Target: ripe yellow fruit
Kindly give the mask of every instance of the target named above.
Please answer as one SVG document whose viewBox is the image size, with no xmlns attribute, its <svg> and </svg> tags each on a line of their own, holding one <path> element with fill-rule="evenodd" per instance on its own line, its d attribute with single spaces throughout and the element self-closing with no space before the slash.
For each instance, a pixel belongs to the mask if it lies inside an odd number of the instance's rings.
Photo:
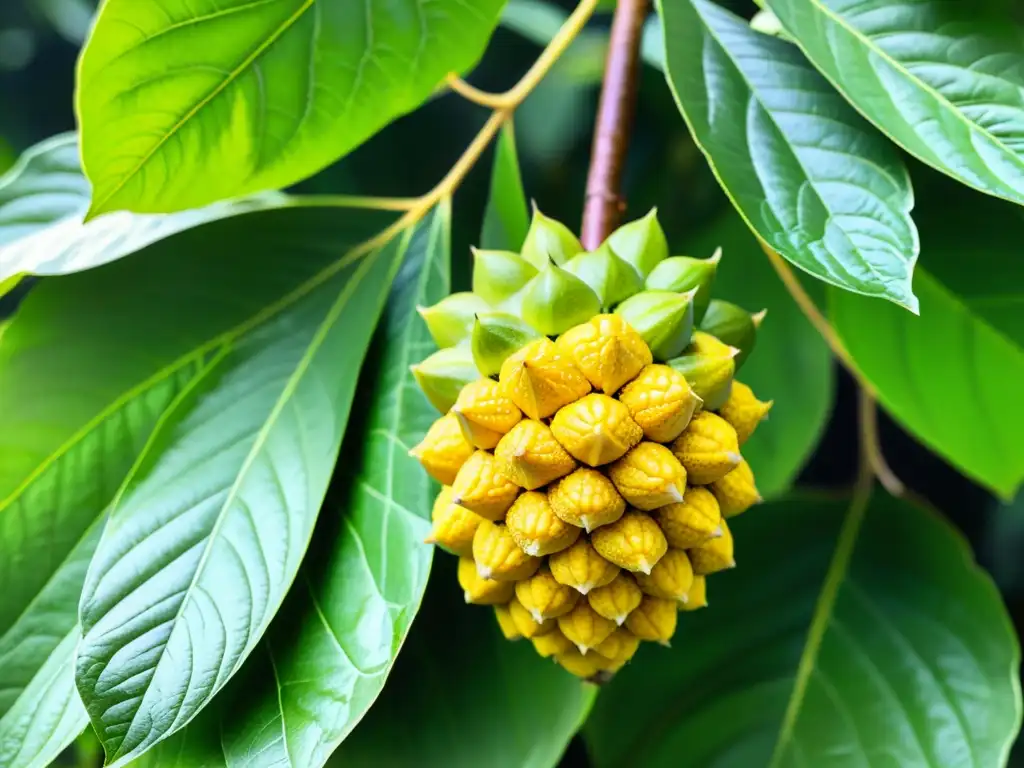
<svg viewBox="0 0 1024 768">
<path fill-rule="evenodd" d="M 520 492 L 519 487 L 508 477 L 501 472 L 494 456 L 485 451 L 478 450 L 465 463 L 459 471 L 452 486 L 452 502 L 466 508 L 482 517 L 492 521 L 502 520 Z"/>
<path fill-rule="evenodd" d="M 668 448 L 656 443 L 642 442 L 608 468 L 609 476 L 627 503 L 642 510 L 648 511 L 669 504 L 683 501 L 687 478 L 685 469 Z"/>
<path fill-rule="evenodd" d="M 478 572 L 482 578 L 512 582 L 529 577 L 535 573 L 541 564 L 541 559 L 527 554 L 518 546 L 508 528 L 504 525 L 484 520 L 474 535 L 473 546 L 473 556 Z"/>
<path fill-rule="evenodd" d="M 564 636 L 560 630 L 556 627 L 553 631 L 537 636 L 530 638 L 535 649 L 540 656 L 546 658 L 567 652 L 571 650 L 575 650 L 570 640 Z"/>
<path fill-rule="evenodd" d="M 451 414 L 447 414 L 434 422 L 421 442 L 410 451 L 410 455 L 418 459 L 428 473 L 444 485 L 450 485 L 454 482 L 456 475 L 465 462 L 472 456 L 474 449 L 463 434 L 457 418 Z"/>
<path fill-rule="evenodd" d="M 612 482 L 603 474 L 593 469 L 581 468 L 553 483 L 548 490 L 548 499 L 555 514 L 564 521 L 572 525 L 584 528 L 588 533 L 599 526 L 613 522 L 621 517 L 625 510 L 626 504 Z"/>
<path fill-rule="evenodd" d="M 521 421 L 499 441 L 494 454 L 501 472 L 522 488 L 534 490 L 570 473 L 576 467 L 576 463 L 555 438 L 549 427 L 541 422 L 530 419 Z"/>
<path fill-rule="evenodd" d="M 607 671 L 616 671 L 626 664 L 635 654 L 639 647 L 640 639 L 627 629 L 619 628 L 614 632 L 603 642 L 592 650 L 612 663 L 607 667 Z"/>
<path fill-rule="evenodd" d="M 708 606 L 706 591 L 706 576 L 694 574 L 693 581 L 691 587 L 687 595 L 686 600 L 679 603 L 680 610 L 691 611 L 706 607 Z"/>
<path fill-rule="evenodd" d="M 773 401 L 766 402 L 758 400 L 749 386 L 738 381 L 734 381 L 728 398 L 719 410 L 719 414 L 732 425 L 736 432 L 739 444 L 745 443 L 753 433 L 761 421 L 766 418 L 773 405 Z"/>
<path fill-rule="evenodd" d="M 453 493 L 451 487 L 443 486 L 436 498 L 432 511 L 432 533 L 425 543 L 436 543 L 452 553 L 461 556 L 470 556 L 472 552 L 472 541 L 477 529 L 484 519 L 464 507 L 452 503 Z"/>
<path fill-rule="evenodd" d="M 591 541 L 596 551 L 608 561 L 628 571 L 649 574 L 666 552 L 668 546 L 664 535 L 654 519 L 650 515 L 630 509 L 618 521 L 595 530 L 591 536 Z"/>
<path fill-rule="evenodd" d="M 577 591 L 558 582 L 547 567 L 543 567 L 531 577 L 516 583 L 516 597 L 520 603 L 534 618 L 538 622 L 551 618 L 556 618 L 572 610 L 578 602 L 580 596 Z"/>
<path fill-rule="evenodd" d="M 694 576 L 692 566 L 686 552 L 678 549 L 669 549 L 654 567 L 649 575 L 639 573 L 635 575 L 637 584 L 644 593 L 651 596 L 678 601 L 685 601 L 692 584 Z"/>
<path fill-rule="evenodd" d="M 753 472 L 747 462 L 741 461 L 733 470 L 720 479 L 711 484 L 711 488 L 719 503 L 723 517 L 730 518 L 745 512 L 749 507 L 763 501 L 756 487 Z"/>
<path fill-rule="evenodd" d="M 538 556 L 549 555 L 569 547 L 579 537 L 580 529 L 565 522 L 555 515 L 544 492 L 529 491 L 519 496 L 508 512 L 505 521 L 517 544 L 529 555 Z"/>
<path fill-rule="evenodd" d="M 590 394 L 558 410 L 551 423 L 551 430 L 555 437 L 567 451 L 580 461 L 592 467 L 603 465 L 618 459 L 643 438 L 642 429 L 633 421 L 626 406 L 611 397 L 601 394 Z"/>
<path fill-rule="evenodd" d="M 496 619 L 503 636 L 508 640 L 513 641 L 522 637 L 512 618 L 508 605 L 495 605 L 494 610 Z"/>
<path fill-rule="evenodd" d="M 588 539 L 581 538 L 569 548 L 549 557 L 550 570 L 557 581 L 572 588 L 585 595 L 594 589 L 609 584 L 619 573 L 619 568 L 600 555 Z"/>
<path fill-rule="evenodd" d="M 628 409 L 634 420 L 641 428 L 646 439 L 657 443 L 669 443 L 680 435 L 690 422 L 695 412 L 700 406 L 702 401 L 692 390 L 683 375 L 667 365 L 647 365 L 637 378 L 628 383 L 619 394 L 619 399 Z"/>
<path fill-rule="evenodd" d="M 649 596 L 645 596 L 640 605 L 627 618 L 626 627 L 640 639 L 652 641 L 667 645 L 676 630 L 678 609 L 676 601 L 668 599 Z"/>
<path fill-rule="evenodd" d="M 528 344 L 507 358 L 501 367 L 499 379 L 509 397 L 530 419 L 538 420 L 549 417 L 561 407 L 590 392 L 590 384 L 584 376 L 573 364 L 571 359 L 560 354 L 551 340 L 543 337 Z"/>
<path fill-rule="evenodd" d="M 537 621 L 532 614 L 514 597 L 508 604 L 510 616 L 514 625 L 521 636 L 530 639 L 555 631 L 557 627 L 556 621 L 552 619 Z"/>
<path fill-rule="evenodd" d="M 555 661 L 567 671 L 576 676 L 584 679 L 592 677 L 612 666 L 612 662 L 599 654 L 592 651 L 584 655 L 574 648 L 570 648 L 566 651 L 555 655 Z"/>
<path fill-rule="evenodd" d="M 671 447 L 672 452 L 686 469 L 688 481 L 694 485 L 705 485 L 720 479 L 730 472 L 742 461 L 736 433 L 732 426 L 718 415 L 705 411 L 694 416 L 687 430 L 674 441 Z"/>
<path fill-rule="evenodd" d="M 461 391 L 451 411 L 458 420 L 464 435 L 468 441 L 478 448 L 485 449 L 494 448 L 502 435 L 506 433 L 522 419 L 522 412 L 507 395 L 502 385 L 488 378 L 483 378 L 466 385 Z"/>
<path fill-rule="evenodd" d="M 615 392 L 653 361 L 651 351 L 637 332 L 619 315 L 605 314 L 595 316 L 585 323 L 576 326 L 564 332 L 557 341 L 557 349 L 566 357 L 572 360 L 594 388 L 608 394 Z"/>
<path fill-rule="evenodd" d="M 722 535 L 709 540 L 703 544 L 688 551 L 694 574 L 699 575 L 706 575 L 735 567 L 734 544 L 730 529 L 723 520 L 722 525 Z"/>
<path fill-rule="evenodd" d="M 457 572 L 459 583 L 463 590 L 466 602 L 478 605 L 492 605 L 509 603 L 514 594 L 514 584 L 510 582 L 503 582 L 482 578 L 479 574 L 475 562 L 470 558 L 462 557 L 459 561 Z"/>
<path fill-rule="evenodd" d="M 640 604 L 643 594 L 635 579 L 631 575 L 620 572 L 612 582 L 602 587 L 593 589 L 587 596 L 590 606 L 600 615 L 614 622 L 620 626 L 624 623 L 629 613 Z"/>
<path fill-rule="evenodd" d="M 557 618 L 559 630 L 584 654 L 606 640 L 615 630 L 617 626 L 614 622 L 602 616 L 593 610 L 587 601 L 580 601 L 571 611 Z"/>
<path fill-rule="evenodd" d="M 654 514 L 670 546 L 679 549 L 688 549 L 699 545 L 714 537 L 720 536 L 722 518 L 718 502 L 713 493 L 707 488 L 696 486 L 687 489 L 684 501 L 668 505 L 655 510 Z"/>
</svg>

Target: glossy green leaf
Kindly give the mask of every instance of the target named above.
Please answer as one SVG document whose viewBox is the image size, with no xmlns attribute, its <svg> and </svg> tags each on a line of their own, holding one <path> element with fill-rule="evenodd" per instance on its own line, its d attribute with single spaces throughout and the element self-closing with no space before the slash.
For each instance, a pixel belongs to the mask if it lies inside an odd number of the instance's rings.
<svg viewBox="0 0 1024 768">
<path fill-rule="evenodd" d="M 1024 84 L 1024 45 L 1008 14 L 987 13 L 986 3 L 941 0 L 768 0 L 768 4 L 811 60 L 856 108 L 901 146 L 930 165 L 981 191 L 1024 204 L 1024 106 L 1020 94 Z"/>
<path fill-rule="evenodd" d="M 420 106 L 449 72 L 469 70 L 482 54 L 505 0 L 410 0 L 406 2 L 323 0 L 109 0 L 103 4 L 79 65 L 77 102 L 81 128 L 83 163 L 93 187 L 92 215 L 121 208 L 141 212 L 175 211 L 298 182 L 352 150 L 395 118 Z"/>
<path fill-rule="evenodd" d="M 593 702 L 596 691 L 536 654 L 527 640 L 510 643 L 501 636 L 491 607 L 465 605 L 455 574 L 455 557 L 439 556 L 423 608 L 381 698 L 329 764 L 341 768 L 418 765 L 483 766 L 490 768 L 553 768 Z"/>
<path fill-rule="evenodd" d="M 485 210 L 480 245 L 481 249 L 520 251 L 530 224 L 526 198 L 520 173 L 514 132 L 512 122 L 506 122 L 501 131 L 496 146 L 488 202 Z"/>
<path fill-rule="evenodd" d="M 828 348 L 791 298 L 752 235 L 735 213 L 729 211 L 694 237 L 684 241 L 683 252 L 701 258 L 710 256 L 716 247 L 722 247 L 723 254 L 713 286 L 714 296 L 736 303 L 753 313 L 767 308 L 767 314 L 758 331 L 756 346 L 740 372 L 739 379 L 753 388 L 758 398 L 775 401 L 769 416 L 741 450 L 755 472 L 758 489 L 765 498 L 776 496 L 789 487 L 814 450 L 823 433 L 831 411 L 835 385 L 834 366 Z"/>
<path fill-rule="evenodd" d="M 142 215 L 117 212 L 83 224 L 83 218 L 89 206 L 90 187 L 81 170 L 76 137 L 72 134 L 63 134 L 44 141 L 27 151 L 16 166 L 0 179 L 0 295 L 11 289 L 24 274 L 55 275 L 84 270 L 121 258 L 175 233 L 211 220 L 283 202 L 281 195 L 267 194 L 243 200 L 213 204 L 207 207 L 166 216 Z"/>
<path fill-rule="evenodd" d="M 790 43 L 751 30 L 747 23 L 707 0 L 664 0 L 661 4 L 669 84 L 693 135 L 733 203 L 754 232 L 795 265 L 826 282 L 862 295 L 886 298 L 916 312 L 917 302 L 911 289 L 911 275 L 918 252 L 917 232 L 908 214 L 914 202 L 909 177 L 895 147 L 856 114 Z"/>
<path fill-rule="evenodd" d="M 601 694 L 584 732 L 596 766 L 705 766 L 713 768 L 832 766 L 915 766 L 942 768 L 1001 765 L 1020 724 L 1019 645 L 996 588 L 974 563 L 964 539 L 934 513 L 878 494 L 868 507 L 859 536 L 851 525 L 843 529 L 853 547 L 847 567 L 829 568 L 844 516 L 857 514 L 847 501 L 805 495 L 757 508 L 734 521 L 738 568 L 708 580 L 709 608 L 682 616 L 671 650 L 646 646 Z"/>
</svg>

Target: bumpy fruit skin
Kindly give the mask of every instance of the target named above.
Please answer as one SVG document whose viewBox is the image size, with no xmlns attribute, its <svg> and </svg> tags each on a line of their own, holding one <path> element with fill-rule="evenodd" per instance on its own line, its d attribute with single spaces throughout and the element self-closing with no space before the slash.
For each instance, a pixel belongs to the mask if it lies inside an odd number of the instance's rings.
<svg viewBox="0 0 1024 768">
<path fill-rule="evenodd" d="M 648 596 L 644 597 L 639 607 L 632 612 L 627 619 L 626 624 L 627 629 L 640 639 L 656 642 L 667 645 L 675 631 L 677 622 L 678 611 L 676 601 L 669 599 Z"/>
<path fill-rule="evenodd" d="M 459 583 L 463 590 L 466 602 L 478 605 L 494 605 L 507 604 L 512 598 L 514 594 L 514 582 L 503 582 L 482 578 L 479 574 L 476 564 L 472 558 L 462 557 L 459 561 L 457 574 Z"/>
<path fill-rule="evenodd" d="M 506 524 L 520 549 L 532 556 L 543 556 L 553 554 L 566 548 L 573 544 L 579 536 L 580 529 L 565 522 L 555 515 L 550 505 L 546 494 L 534 491 L 530 491 L 519 496 L 508 512 L 506 518 Z"/>
<path fill-rule="evenodd" d="M 627 407 L 633 419 L 641 428 L 646 439 L 653 442 L 666 443 L 673 441 L 686 429 L 694 414 L 703 403 L 692 390 L 683 375 L 666 365 L 653 364 L 645 367 L 636 378 L 627 384 L 619 394 L 619 401 Z"/>
<path fill-rule="evenodd" d="M 530 639 L 555 631 L 557 627 L 556 621 L 550 619 L 539 621 L 514 597 L 508 604 L 509 613 L 513 623 L 521 636 Z"/>
<path fill-rule="evenodd" d="M 627 512 L 616 522 L 595 530 L 591 536 L 593 546 L 603 558 L 630 572 L 649 574 L 667 551 L 667 541 L 656 521 L 649 515 L 634 510 Z"/>
<path fill-rule="evenodd" d="M 762 499 L 755 485 L 753 473 L 749 465 L 745 461 L 741 461 L 733 470 L 720 479 L 712 483 L 712 488 L 719 502 L 723 517 L 730 518 L 741 514 L 755 504 L 760 503 Z"/>
<path fill-rule="evenodd" d="M 734 381 L 728 398 L 720 410 L 721 417 L 731 424 L 735 430 L 740 445 L 746 442 L 756 429 L 760 422 L 766 418 L 773 405 L 773 401 L 764 402 L 757 399 L 750 387 L 738 381 Z"/>
<path fill-rule="evenodd" d="M 620 626 L 624 623 L 627 617 L 641 602 L 643 593 L 632 575 L 625 573 L 619 573 L 611 583 L 590 591 L 587 597 L 591 607 L 600 615 L 615 622 Z"/>
<path fill-rule="evenodd" d="M 620 316 L 612 314 L 596 315 L 588 321 L 570 329 L 561 335 L 556 345 L 560 355 L 572 361 L 595 389 L 609 395 L 615 392 L 639 373 L 644 367 L 653 361 L 652 353 L 638 333 Z"/>
<path fill-rule="evenodd" d="M 453 493 L 450 487 L 444 485 L 436 498 L 432 511 L 432 532 L 428 542 L 437 544 L 453 554 L 464 557 L 471 556 L 473 536 L 484 519 L 467 509 L 452 502 Z"/>
<path fill-rule="evenodd" d="M 418 459 L 430 475 L 444 485 L 452 485 L 459 470 L 472 455 L 475 449 L 466 439 L 455 416 L 448 414 L 435 421 L 422 441 L 410 451 L 410 455 Z"/>
<path fill-rule="evenodd" d="M 551 429 L 557 441 L 579 461 L 591 467 L 597 467 L 619 459 L 643 438 L 643 432 L 632 418 L 628 408 L 621 402 L 603 394 L 589 394 L 572 403 L 561 408 L 555 415 L 551 423 Z"/>
<path fill-rule="evenodd" d="M 609 476 L 627 503 L 641 510 L 648 511 L 683 500 L 686 486 L 686 471 L 669 449 L 657 443 L 641 442 L 622 458 L 611 465 L 608 470 Z"/>
<path fill-rule="evenodd" d="M 567 585 L 585 595 L 595 588 L 607 585 L 619 574 L 620 568 L 602 557 L 587 538 L 580 538 L 574 545 L 550 557 L 549 563 L 552 574 L 559 583 Z"/>
<path fill-rule="evenodd" d="M 619 628 L 604 641 L 592 650 L 608 660 L 612 663 L 607 667 L 607 671 L 616 671 L 632 659 L 639 647 L 640 639 L 626 628 Z"/>
<path fill-rule="evenodd" d="M 462 466 L 455 478 L 452 487 L 452 502 L 466 508 L 484 518 L 493 521 L 502 520 L 520 492 L 519 487 L 500 471 L 499 464 L 495 457 L 486 451 L 478 450 Z"/>
<path fill-rule="evenodd" d="M 615 630 L 617 626 L 615 622 L 604 617 L 593 610 L 587 601 L 579 601 L 572 611 L 558 617 L 558 626 L 561 631 L 579 650 L 583 654 L 605 641 Z"/>
<path fill-rule="evenodd" d="M 498 382 L 484 378 L 466 385 L 460 393 L 451 411 L 457 418 L 464 435 L 468 441 L 478 448 L 491 449 L 495 447 L 502 436 L 514 427 L 522 418 L 522 412 L 506 394 L 504 389 Z"/>
<path fill-rule="evenodd" d="M 557 628 L 551 632 L 531 638 L 531 642 L 539 655 L 546 658 L 567 652 L 574 649 L 572 642 L 567 638 Z"/>
<path fill-rule="evenodd" d="M 720 571 L 735 567 L 734 548 L 734 542 L 730 529 L 723 520 L 722 527 L 722 535 L 711 539 L 699 546 L 688 550 L 694 574 L 705 576 Z"/>
<path fill-rule="evenodd" d="M 742 460 L 735 431 L 729 423 L 716 414 L 706 411 L 698 414 L 694 417 L 688 429 L 672 443 L 671 450 L 686 470 L 688 482 L 697 485 L 705 485 L 720 479 L 733 470 Z"/>
<path fill-rule="evenodd" d="M 482 578 L 500 581 L 514 582 L 532 576 L 541 564 L 540 558 L 528 555 L 517 545 L 511 533 L 506 526 L 485 520 L 476 531 L 473 542 L 473 556 L 478 572 Z"/>
<path fill-rule="evenodd" d="M 512 641 L 522 638 L 522 634 L 520 633 L 513 620 L 508 605 L 494 605 L 495 616 L 500 630 L 506 639 Z"/>
<path fill-rule="evenodd" d="M 681 356 L 668 361 L 669 365 L 684 375 L 696 394 L 701 398 L 706 410 L 716 410 L 724 404 L 729 396 L 736 368 L 735 358 L 739 351 L 722 343 L 709 334 L 699 331 L 695 331 L 690 344 Z"/>
<path fill-rule="evenodd" d="M 583 528 L 588 533 L 594 529 L 618 520 L 626 510 L 626 503 L 610 480 L 603 473 L 587 468 L 580 468 L 550 485 L 548 492 L 548 499 L 555 514 L 561 519 L 571 525 Z"/>
<path fill-rule="evenodd" d="M 530 419 L 520 422 L 498 442 L 494 454 L 499 470 L 515 484 L 528 490 L 534 490 L 570 473 L 576 466 L 576 462 L 555 438 L 549 427 L 541 422 Z"/>
<path fill-rule="evenodd" d="M 538 420 L 550 417 L 560 408 L 587 394 L 590 390 L 590 384 L 579 369 L 573 364 L 572 359 L 559 353 L 554 342 L 546 338 L 541 338 L 528 344 L 517 352 L 509 356 L 501 366 L 499 380 L 512 400 L 530 419 Z"/>
<path fill-rule="evenodd" d="M 474 361 L 481 374 L 489 377 L 498 375 L 505 361 L 527 344 L 539 337 L 539 333 L 518 317 L 511 314 L 500 312 L 488 312 L 477 314 L 473 328 L 470 343 Z"/>
<path fill-rule="evenodd" d="M 688 556 L 685 551 L 674 549 L 669 549 L 653 568 L 650 574 L 639 573 L 634 575 L 638 585 L 645 594 L 656 597 L 678 601 L 685 601 L 693 581 L 693 570 Z"/>
<path fill-rule="evenodd" d="M 426 358 L 420 364 L 411 366 L 411 371 L 418 385 L 432 405 L 442 413 L 447 413 L 455 402 L 461 389 L 467 384 L 479 378 L 480 374 L 474 362 L 471 350 L 468 346 L 459 346 L 439 350 Z"/>
<path fill-rule="evenodd" d="M 686 596 L 686 600 L 680 602 L 679 606 L 680 610 L 691 611 L 707 607 L 706 576 L 694 574 L 691 587 Z"/>
<path fill-rule="evenodd" d="M 709 489 L 702 487 L 692 487 L 687 490 L 684 501 L 660 507 L 654 514 L 670 546 L 679 549 L 687 549 L 701 545 L 710 539 L 721 535 L 722 517 L 718 501 Z"/>
<path fill-rule="evenodd" d="M 556 662 L 566 670 L 577 677 L 590 678 L 599 673 L 608 670 L 613 664 L 610 660 L 593 651 L 584 655 L 574 647 L 555 656 Z"/>
<path fill-rule="evenodd" d="M 520 603 L 533 617 L 538 623 L 546 619 L 556 618 L 572 610 L 580 599 L 579 592 L 558 582 L 547 567 L 543 567 L 531 577 L 516 583 L 516 597 Z"/>
</svg>

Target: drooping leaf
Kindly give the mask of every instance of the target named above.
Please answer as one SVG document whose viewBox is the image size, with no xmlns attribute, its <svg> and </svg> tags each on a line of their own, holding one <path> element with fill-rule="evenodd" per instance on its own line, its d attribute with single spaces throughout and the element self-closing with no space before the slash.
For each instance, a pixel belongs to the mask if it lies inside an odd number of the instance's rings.
<svg viewBox="0 0 1024 768">
<path fill-rule="evenodd" d="M 0 295 L 11 289 L 24 274 L 55 275 L 84 270 L 121 258 L 175 233 L 211 220 L 282 203 L 281 195 L 270 193 L 242 200 L 217 203 L 203 208 L 165 216 L 143 215 L 118 212 L 82 223 L 90 201 L 90 187 L 80 168 L 77 139 L 74 134 L 63 134 L 44 141 L 27 151 L 16 166 L 0 179 Z"/>
<path fill-rule="evenodd" d="M 745 22 L 707 0 L 665 0 L 661 3 L 668 81 L 683 115 L 724 189 L 750 227 L 773 248 L 798 267 L 831 284 L 859 294 L 885 298 L 916 311 L 917 302 L 911 289 L 911 275 L 918 252 L 917 233 L 908 213 L 914 203 L 909 178 L 896 149 L 857 114 L 808 63 L 793 44 L 751 30 Z"/>
<path fill-rule="evenodd" d="M 503 126 L 496 145 L 489 196 L 484 216 L 480 245 L 481 249 L 520 251 L 530 224 L 526 198 L 520 173 L 514 133 L 511 120 Z"/>
<path fill-rule="evenodd" d="M 827 346 L 790 297 L 754 238 L 736 214 L 730 210 L 694 237 L 685 241 L 684 252 L 700 258 L 709 257 L 716 247 L 722 247 L 723 253 L 713 288 L 714 295 L 735 303 L 752 312 L 768 309 L 767 314 L 758 331 L 755 349 L 739 373 L 739 380 L 751 386 L 760 399 L 775 401 L 769 417 L 742 448 L 742 453 L 755 471 L 758 489 L 765 498 L 777 496 L 788 488 L 812 453 L 823 433 L 831 411 L 835 385 L 833 361 Z"/>
<path fill-rule="evenodd" d="M 122 209 L 144 212 L 174 211 L 297 182 L 352 150 L 389 122 L 421 105 L 449 72 L 467 70 L 480 58 L 505 0 L 410 0 L 406 2 L 323 0 L 109 0 L 103 4 L 79 65 L 77 98 L 84 165 L 94 190 L 91 214 Z"/>
<path fill-rule="evenodd" d="M 708 608 L 683 616 L 671 650 L 647 647 L 603 691 L 584 730 L 596 766 L 714 766 L 720 768 L 895 765 L 946 768 L 1000 765 L 1020 724 L 1019 645 L 995 586 L 975 565 L 963 539 L 933 512 L 879 495 L 870 503 L 848 567 L 826 576 L 839 531 L 848 502 L 804 495 L 756 509 L 735 521 L 738 568 L 708 580 Z"/>
<path fill-rule="evenodd" d="M 423 608 L 381 698 L 328 764 L 340 768 L 417 765 L 486 766 L 490 768 L 553 768 L 593 702 L 596 691 L 538 655 L 525 639 L 511 644 L 501 636 L 491 608 L 465 605 L 455 575 L 455 557 L 438 555 Z"/>
<path fill-rule="evenodd" d="M 422 600 L 433 549 L 424 543 L 435 486 L 408 452 L 438 415 L 417 387 L 408 367 L 435 348 L 415 306 L 436 302 L 449 292 L 449 210 L 446 202 L 416 231 L 360 378 L 353 422 L 345 435 L 339 468 L 296 582 L 260 646 L 232 682 L 196 721 L 146 754 L 136 765 L 163 768 L 180 760 L 182 765 L 313 768 L 324 764 L 378 696 Z"/>
<path fill-rule="evenodd" d="M 1024 104 L 1020 96 L 1024 83 L 1024 45 L 1008 14 L 990 13 L 990 3 L 933 0 L 768 0 L 768 4 L 811 60 L 864 115 L 901 146 L 930 165 L 981 191 L 1024 204 Z"/>
</svg>

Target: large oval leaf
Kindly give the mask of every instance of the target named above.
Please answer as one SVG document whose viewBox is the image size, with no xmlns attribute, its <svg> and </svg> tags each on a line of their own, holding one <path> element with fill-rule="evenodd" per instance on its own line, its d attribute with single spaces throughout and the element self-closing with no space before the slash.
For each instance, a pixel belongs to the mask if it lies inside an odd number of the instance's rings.
<svg viewBox="0 0 1024 768">
<path fill-rule="evenodd" d="M 422 104 L 449 71 L 465 71 L 480 58 L 505 0 L 406 0 L 397 3 L 384 0 L 109 0 L 103 4 L 80 63 L 77 96 L 85 171 L 93 185 L 92 215 L 118 209 L 148 212 L 181 210 L 248 193 L 283 187 L 303 179 L 355 148 L 390 121 Z"/>
<path fill-rule="evenodd" d="M 515 135 L 512 122 L 508 120 L 502 128 L 496 143 L 489 195 L 483 218 L 480 247 L 486 249 L 520 251 L 529 227 L 529 214 L 519 166 Z"/>
<path fill-rule="evenodd" d="M 1024 203 L 1024 105 L 1020 93 L 1024 88 L 1023 45 L 1008 11 L 1001 18 L 987 12 L 987 3 L 942 0 L 766 0 L 769 6 L 808 56 L 855 107 L 904 148 L 932 166 L 981 191 Z"/>
<path fill-rule="evenodd" d="M 23 274 L 56 275 L 79 271 L 119 259 L 165 237 L 207 221 L 263 207 L 279 205 L 283 200 L 280 195 L 270 193 L 242 200 L 218 203 L 199 209 L 163 216 L 131 214 L 117 211 L 84 224 L 83 219 L 90 202 L 90 187 L 81 170 L 76 135 L 64 134 L 44 141 L 28 150 L 16 166 L 0 179 L 0 295 L 13 287 Z"/>
<path fill-rule="evenodd" d="M 896 149 L 856 114 L 791 44 L 751 30 L 745 22 L 707 0 L 665 0 L 661 3 L 668 80 L 684 118 L 722 185 L 749 226 L 773 248 L 802 269 L 831 284 L 863 295 L 886 298 L 915 311 L 918 303 L 911 289 L 911 275 L 918 252 L 917 233 L 909 215 L 913 200 L 909 178 Z"/>
<path fill-rule="evenodd" d="M 952 768 L 1001 765 L 1020 724 L 1019 645 L 993 583 L 974 565 L 964 540 L 935 514 L 880 495 L 869 506 L 848 567 L 827 573 L 847 503 L 840 500 L 802 496 L 754 510 L 735 522 L 739 568 L 709 580 L 709 608 L 687 615 L 672 649 L 647 648 L 604 690 L 584 731 L 597 766 L 705 766 L 717 768 L 882 765 Z"/>
</svg>

